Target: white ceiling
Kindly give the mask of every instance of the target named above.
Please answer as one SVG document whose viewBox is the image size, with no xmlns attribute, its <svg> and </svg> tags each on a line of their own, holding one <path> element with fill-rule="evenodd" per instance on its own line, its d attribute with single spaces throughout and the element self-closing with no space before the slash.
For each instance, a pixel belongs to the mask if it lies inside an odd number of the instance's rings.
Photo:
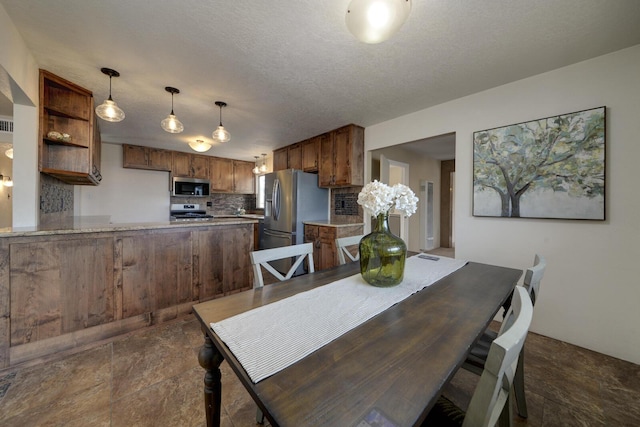
<svg viewBox="0 0 640 427">
<path fill-rule="evenodd" d="M 111 1 L 83 0 L 0 0 L 41 67 L 92 90 L 98 104 L 108 96 L 109 79 L 99 71 L 102 66 L 116 69 L 122 76 L 113 80 L 113 98 L 127 114 L 123 123 L 101 122 L 102 137 L 105 142 L 128 143 L 188 151 L 187 142 L 197 139 L 209 139 L 218 122 L 219 111 L 213 101 L 227 101 L 221 120 L 231 134 L 231 141 L 213 148 L 205 154 L 249 160 L 263 153 L 350 123 L 367 126 L 451 100 L 640 43 L 640 0 L 414 0 L 409 20 L 391 40 L 377 45 L 359 43 L 346 29 L 344 18 L 348 0 L 249 1 L 197 0 Z M 174 111 L 186 129 L 176 136 L 163 131 L 159 123 L 170 111 L 171 97 L 163 87 L 174 86 L 182 92 L 174 97 Z"/>
</svg>

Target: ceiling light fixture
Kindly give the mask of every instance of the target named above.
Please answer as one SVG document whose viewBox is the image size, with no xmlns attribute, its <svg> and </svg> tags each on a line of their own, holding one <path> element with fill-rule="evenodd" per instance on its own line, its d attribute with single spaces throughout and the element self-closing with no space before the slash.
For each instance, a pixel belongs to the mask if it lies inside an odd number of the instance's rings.
<svg viewBox="0 0 640 427">
<path fill-rule="evenodd" d="M 262 173 L 267 172 L 266 158 L 267 154 L 263 153 L 262 154 L 262 164 L 260 167 L 260 172 Z"/>
<path fill-rule="evenodd" d="M 407 19 L 411 9 L 411 0 L 351 0 L 345 18 L 347 27 L 352 34 L 361 41 L 366 43 L 373 44 L 379 43 L 388 39 L 397 32 Z"/>
<path fill-rule="evenodd" d="M 255 166 L 252 171 L 255 174 L 259 174 L 261 171 L 259 165 L 258 167 L 258 162 L 259 156 L 254 156 L 255 159 L 254 164 L 255 162 Z"/>
<path fill-rule="evenodd" d="M 96 114 L 102 119 L 106 121 L 113 122 L 120 122 L 125 118 L 125 114 L 123 110 L 119 108 L 112 98 L 111 93 L 111 79 L 114 77 L 119 77 L 120 75 L 117 71 L 107 68 L 101 68 L 101 72 L 109 76 L 110 79 L 109 98 L 100 105 L 95 109 Z"/>
<path fill-rule="evenodd" d="M 222 108 L 228 105 L 224 102 L 220 101 L 216 101 L 215 104 L 220 107 L 220 123 L 217 129 L 213 132 L 212 137 L 215 141 L 222 143 L 230 141 L 230 135 L 228 131 L 224 127 L 222 124 L 221 114 Z"/>
<path fill-rule="evenodd" d="M 10 159 L 13 159 L 13 148 L 11 148 L 5 151 L 5 155 Z"/>
<path fill-rule="evenodd" d="M 173 87 L 165 87 L 165 90 L 171 94 L 171 112 L 161 123 L 162 128 L 167 132 L 172 133 L 181 133 L 184 129 L 183 125 L 177 118 L 174 114 L 173 105 L 173 95 L 181 92 Z"/>
<path fill-rule="evenodd" d="M 0 174 L 0 182 L 3 186 L 8 187 L 13 187 L 13 182 L 9 176 L 4 176 Z"/>
<path fill-rule="evenodd" d="M 198 152 L 205 152 L 209 150 L 212 146 L 210 143 L 206 142 L 203 140 L 197 140 L 188 143 L 191 148 L 195 151 Z"/>
</svg>

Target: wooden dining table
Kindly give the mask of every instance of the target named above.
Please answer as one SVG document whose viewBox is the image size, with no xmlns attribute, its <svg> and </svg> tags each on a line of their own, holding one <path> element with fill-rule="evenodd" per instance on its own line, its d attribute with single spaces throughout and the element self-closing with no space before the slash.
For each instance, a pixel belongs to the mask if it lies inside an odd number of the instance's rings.
<svg viewBox="0 0 640 427">
<path fill-rule="evenodd" d="M 221 411 L 221 380 L 220 365 L 225 359 L 272 426 L 322 426 L 363 427 L 378 425 L 393 427 L 420 425 L 449 381 L 464 361 L 472 346 L 510 296 L 523 271 L 515 269 L 470 262 L 461 268 L 391 307 L 281 371 L 257 383 L 253 382 L 235 356 L 211 328 L 211 324 L 264 305 L 269 304 L 355 274 L 359 273 L 358 262 L 296 277 L 288 281 L 270 285 L 194 305 L 194 314 L 200 320 L 205 343 L 199 353 L 199 363 L 205 370 L 204 389 L 207 426 L 219 426 Z M 373 425 L 372 419 L 382 423 Z"/>
</svg>

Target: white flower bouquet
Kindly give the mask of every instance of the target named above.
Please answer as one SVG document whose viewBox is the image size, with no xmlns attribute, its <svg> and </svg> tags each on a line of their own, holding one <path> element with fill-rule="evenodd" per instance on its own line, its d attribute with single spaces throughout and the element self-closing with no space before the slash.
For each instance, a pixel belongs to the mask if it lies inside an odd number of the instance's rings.
<svg viewBox="0 0 640 427">
<path fill-rule="evenodd" d="M 372 215 L 377 217 L 380 214 L 388 212 L 392 207 L 402 212 L 407 216 L 410 216 L 416 212 L 418 199 L 410 188 L 402 184 L 395 184 L 393 187 L 375 180 L 363 187 L 358 196 L 357 203 Z"/>
</svg>

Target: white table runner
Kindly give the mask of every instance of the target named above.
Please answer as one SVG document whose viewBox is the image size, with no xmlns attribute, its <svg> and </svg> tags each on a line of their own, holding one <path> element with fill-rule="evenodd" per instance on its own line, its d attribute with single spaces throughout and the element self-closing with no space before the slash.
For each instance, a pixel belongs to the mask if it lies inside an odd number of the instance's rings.
<svg viewBox="0 0 640 427">
<path fill-rule="evenodd" d="M 443 257 L 431 257 L 438 260 L 421 258 L 417 255 L 406 259 L 404 278 L 400 285 L 389 288 L 380 288 L 369 285 L 357 274 L 293 296 L 240 314 L 215 323 L 211 323 L 211 327 L 230 349 L 242 365 L 254 384 L 282 370 L 395 304 L 464 266 L 466 261 Z"/>
</svg>

